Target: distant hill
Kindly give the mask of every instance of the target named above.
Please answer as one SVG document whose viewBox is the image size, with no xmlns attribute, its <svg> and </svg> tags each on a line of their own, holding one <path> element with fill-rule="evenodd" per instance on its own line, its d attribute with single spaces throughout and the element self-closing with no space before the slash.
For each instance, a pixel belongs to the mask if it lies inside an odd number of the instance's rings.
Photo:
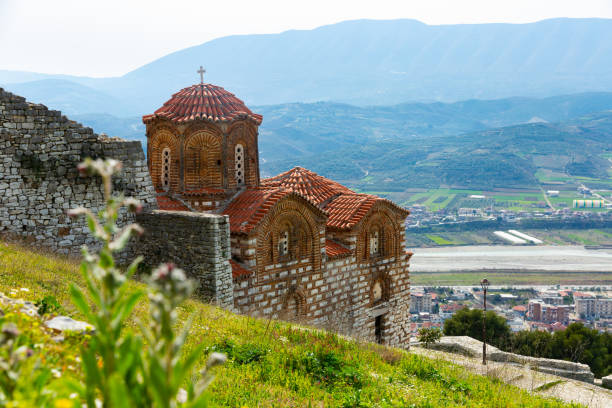
<svg viewBox="0 0 612 408">
<path fill-rule="evenodd" d="M 612 150 L 612 111 L 605 111 L 562 123 L 531 123 L 478 131 L 452 136 L 420 136 L 373 141 L 336 150 L 294 158 L 269 161 L 263 166 L 266 173 L 275 174 L 297 165 L 306 167 L 323 175 L 336 179 L 361 190 L 388 192 L 395 192 L 417 187 L 424 188 L 446 187 L 480 189 L 507 188 L 535 188 L 542 184 L 563 182 L 567 179 L 575 177 L 583 178 L 588 185 L 610 187 L 610 154 Z"/>
<path fill-rule="evenodd" d="M 260 154 L 264 162 L 261 169 L 267 173 L 278 170 L 277 166 L 267 163 L 283 159 L 288 163 L 297 158 L 345 149 L 367 149 L 371 144 L 405 142 L 433 137 L 450 136 L 476 131 L 524 123 L 561 122 L 593 112 L 612 109 L 612 93 L 587 93 L 544 98 L 511 98 L 496 100 L 471 100 L 448 104 L 440 103 L 411 103 L 389 106 L 358 107 L 349 105 L 324 102 L 309 104 L 289 104 L 255 107 L 256 112 L 263 114 L 264 120 L 260 130 Z"/>
<path fill-rule="evenodd" d="M 87 113 L 108 114 L 123 115 L 128 109 L 121 99 L 84 85 L 63 79 L 43 79 L 30 82 L 14 84 L 10 84 L 7 89 L 11 92 L 25 97 L 29 100 L 44 104 L 53 109 L 60 110 L 67 115 L 73 115 Z"/>
<path fill-rule="evenodd" d="M 95 103 L 75 104 L 76 113 L 93 113 L 85 110 L 100 102 L 107 105 L 98 112 L 115 112 L 113 100 L 121 102 L 123 116 L 149 114 L 176 91 L 197 81 L 196 68 L 203 64 L 208 72 L 206 79 L 231 91 L 251 105 L 329 101 L 365 106 L 394 104 L 409 101 L 453 101 L 471 99 L 495 99 L 519 95 L 539 97 L 589 91 L 611 91 L 612 85 L 612 19 L 552 19 L 528 24 L 476 24 L 431 26 L 412 20 L 373 21 L 369 20 L 348 21 L 311 30 L 292 30 L 278 34 L 229 36 L 217 39 L 167 55 L 121 77 L 99 79 L 0 71 L 0 84 L 9 90 L 18 90 L 16 83 L 37 80 L 61 79 L 92 88 L 113 98 L 103 102 L 96 93 L 84 92 L 80 97 L 94 99 Z M 39 90 L 40 102 L 65 106 L 72 104 L 73 95 L 55 91 L 51 82 L 44 92 Z"/>
<path fill-rule="evenodd" d="M 449 104 L 439 103 L 419 103 L 372 107 L 362 107 L 325 102 L 309 104 L 289 104 L 254 107 L 255 111 L 264 115 L 259 137 L 262 176 L 267 177 L 296 166 L 301 165 L 360 189 L 384 191 L 403 191 L 409 188 L 450 186 L 472 188 L 492 188 L 496 187 L 529 188 L 575 176 L 607 181 L 609 164 L 603 154 L 612 149 L 612 93 L 589 93 L 539 99 L 519 98 L 485 101 L 472 100 Z M 69 116 L 99 132 L 145 142 L 145 130 L 140 117 L 117 117 L 106 114 L 84 114 Z"/>
</svg>

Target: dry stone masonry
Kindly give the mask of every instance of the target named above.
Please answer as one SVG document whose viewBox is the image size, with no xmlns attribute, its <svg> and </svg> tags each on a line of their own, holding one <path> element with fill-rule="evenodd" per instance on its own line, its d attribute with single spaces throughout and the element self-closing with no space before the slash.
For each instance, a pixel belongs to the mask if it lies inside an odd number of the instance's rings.
<svg viewBox="0 0 612 408">
<path fill-rule="evenodd" d="M 84 220 L 72 220 L 65 214 L 68 209 L 82 206 L 98 211 L 104 205 L 100 179 L 79 176 L 76 165 L 87 157 L 107 157 L 123 161 L 124 167 L 121 176 L 114 180 L 116 190 L 139 199 L 148 210 L 157 205 L 140 143 L 96 135 L 92 129 L 69 120 L 58 111 L 50 110 L 42 105 L 33 104 L 0 88 L 0 234 L 19 236 L 37 245 L 46 247 L 60 253 L 77 254 L 81 245 L 96 245 L 85 226 Z M 122 222 L 128 221 L 124 214 Z"/>
<path fill-rule="evenodd" d="M 156 211 L 149 213 L 138 214 L 136 220 L 147 232 L 134 243 L 132 252 L 136 255 L 143 255 L 145 264 L 152 268 L 163 262 L 172 262 L 178 265 L 186 271 L 188 276 L 197 280 L 199 284 L 199 295 L 204 298 L 226 308 L 234 308 L 232 273 L 229 259 L 230 249 L 228 216 L 193 212 Z"/>
</svg>

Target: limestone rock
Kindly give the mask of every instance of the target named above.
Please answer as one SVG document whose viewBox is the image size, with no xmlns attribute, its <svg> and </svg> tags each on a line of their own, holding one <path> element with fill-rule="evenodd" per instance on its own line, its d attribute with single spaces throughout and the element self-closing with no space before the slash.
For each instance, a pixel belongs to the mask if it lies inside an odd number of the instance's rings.
<svg viewBox="0 0 612 408">
<path fill-rule="evenodd" d="M 57 316 L 52 319 L 45 322 L 44 324 L 49 328 L 63 332 L 65 331 L 86 332 L 90 332 L 94 330 L 93 326 L 88 323 L 81 321 L 75 320 L 69 317 L 65 316 Z"/>
</svg>

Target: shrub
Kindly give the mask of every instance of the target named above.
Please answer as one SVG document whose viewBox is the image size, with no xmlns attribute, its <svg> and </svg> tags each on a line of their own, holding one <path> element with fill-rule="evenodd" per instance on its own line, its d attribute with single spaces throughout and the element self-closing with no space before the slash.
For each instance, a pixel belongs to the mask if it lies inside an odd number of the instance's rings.
<svg viewBox="0 0 612 408">
<path fill-rule="evenodd" d="M 357 389 L 362 388 L 365 379 L 361 369 L 356 363 L 349 363 L 343 360 L 341 355 L 332 350 L 326 350 L 318 346 L 314 351 L 307 351 L 302 354 L 288 360 L 287 365 L 289 369 L 306 371 L 314 380 L 329 386 L 333 386 L 339 384 L 344 384 Z"/>
<path fill-rule="evenodd" d="M 36 302 L 34 306 L 37 306 L 39 315 L 44 316 L 42 315 L 56 313 L 61 313 L 63 309 L 55 297 L 51 295 L 48 295 L 41 299 Z"/>
<path fill-rule="evenodd" d="M 450 318 L 444 322 L 444 335 L 453 336 L 467 336 L 483 341 L 483 311 L 479 309 L 471 309 L 465 308 L 458 311 Z M 486 313 L 486 342 L 497 347 L 504 348 L 510 341 L 511 332 L 506 320 L 491 310 Z"/>
<path fill-rule="evenodd" d="M 262 345 L 253 343 L 237 344 L 230 339 L 225 339 L 225 340 L 213 346 L 212 350 L 224 353 L 235 363 L 241 365 L 260 361 L 269 352 L 268 348 Z"/>
<path fill-rule="evenodd" d="M 441 330 L 437 328 L 430 328 L 422 327 L 418 332 L 418 339 L 426 348 L 439 341 L 443 335 Z"/>
</svg>

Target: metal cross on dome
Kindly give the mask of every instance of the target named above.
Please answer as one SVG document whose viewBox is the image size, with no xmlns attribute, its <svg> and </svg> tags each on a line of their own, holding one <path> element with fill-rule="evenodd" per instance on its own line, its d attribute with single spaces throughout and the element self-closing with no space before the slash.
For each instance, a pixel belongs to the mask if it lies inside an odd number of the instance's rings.
<svg viewBox="0 0 612 408">
<path fill-rule="evenodd" d="M 203 66 L 200 66 L 200 69 L 196 72 L 200 74 L 201 80 L 201 84 L 203 84 L 203 80 L 204 74 L 206 71 L 207 70 L 203 69 Z"/>
</svg>

